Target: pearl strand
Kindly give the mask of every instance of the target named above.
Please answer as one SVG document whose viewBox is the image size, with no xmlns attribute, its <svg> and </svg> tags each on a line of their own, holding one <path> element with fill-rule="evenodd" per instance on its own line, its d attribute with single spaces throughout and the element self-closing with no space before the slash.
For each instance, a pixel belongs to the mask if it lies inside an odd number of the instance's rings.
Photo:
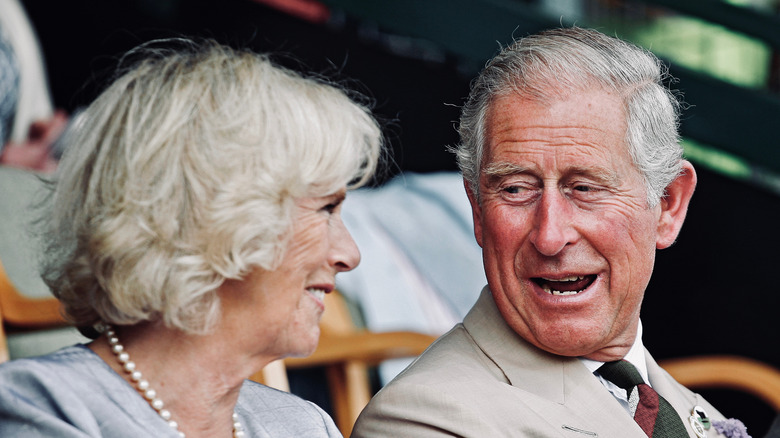
<svg viewBox="0 0 780 438">
<path fill-rule="evenodd" d="M 151 405 L 162 419 L 166 421 L 169 426 L 177 432 L 180 438 L 185 438 L 185 434 L 178 430 L 179 426 L 177 422 L 171 419 L 171 414 L 169 410 L 165 409 L 165 404 L 157 395 L 156 391 L 150 387 L 148 380 L 144 379 L 142 373 L 136 369 L 136 364 L 130 360 L 129 354 L 125 351 L 124 346 L 120 343 L 115 331 L 111 326 L 106 326 L 104 332 L 106 334 L 108 342 L 112 352 L 116 357 L 125 372 L 129 374 L 131 380 L 136 388 Z M 233 438 L 241 438 L 245 437 L 245 433 L 239 419 L 237 413 L 233 412 L 232 416 L 233 430 Z"/>
</svg>

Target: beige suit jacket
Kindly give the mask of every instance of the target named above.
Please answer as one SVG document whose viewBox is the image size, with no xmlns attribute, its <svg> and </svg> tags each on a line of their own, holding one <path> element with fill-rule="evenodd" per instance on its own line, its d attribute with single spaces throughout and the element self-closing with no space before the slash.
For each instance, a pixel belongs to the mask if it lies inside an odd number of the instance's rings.
<svg viewBox="0 0 780 438">
<path fill-rule="evenodd" d="M 487 286 L 464 321 L 434 343 L 422 356 L 377 394 L 360 416 L 354 429 L 352 437 L 433 437 L 452 436 L 475 437 L 574 437 L 647 438 L 627 412 L 601 383 L 578 359 L 556 356 L 545 352 L 524 341 L 503 321 Z M 701 397 L 678 384 L 646 353 L 650 383 L 679 413 L 692 438 L 696 438 L 688 419 L 694 406 L 702 406 L 711 419 L 723 419 L 722 415 Z M 711 427 L 707 437 L 722 436 Z"/>
</svg>

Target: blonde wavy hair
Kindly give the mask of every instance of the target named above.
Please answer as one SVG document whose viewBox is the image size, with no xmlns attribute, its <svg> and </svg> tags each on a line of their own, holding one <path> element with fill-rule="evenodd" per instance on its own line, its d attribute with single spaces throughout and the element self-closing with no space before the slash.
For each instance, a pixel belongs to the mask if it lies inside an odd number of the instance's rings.
<svg viewBox="0 0 780 438">
<path fill-rule="evenodd" d="M 124 72 L 87 108 L 66 136 L 66 151 L 59 168 L 46 217 L 47 237 L 43 267 L 43 278 L 63 304 L 66 317 L 86 333 L 100 321 L 123 326 L 157 320 L 190 333 L 206 333 L 219 318 L 219 300 L 215 291 L 226 279 L 239 279 L 255 267 L 273 271 L 283 255 L 292 223 L 292 208 L 297 197 L 329 195 L 345 185 L 352 189 L 366 183 L 374 173 L 383 148 L 380 130 L 368 107 L 340 87 L 319 78 L 307 77 L 273 64 L 267 56 L 229 48 L 212 41 L 177 40 L 163 48 L 157 42 L 134 50 L 124 58 Z"/>
</svg>

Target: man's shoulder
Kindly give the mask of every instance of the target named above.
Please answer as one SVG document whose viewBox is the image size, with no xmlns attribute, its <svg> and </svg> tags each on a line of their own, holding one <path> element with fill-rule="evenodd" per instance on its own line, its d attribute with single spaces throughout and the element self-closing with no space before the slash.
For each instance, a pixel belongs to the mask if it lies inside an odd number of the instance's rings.
<svg viewBox="0 0 780 438">
<path fill-rule="evenodd" d="M 404 436 L 426 437 L 491 435 L 491 424 L 482 418 L 480 408 L 485 405 L 479 402 L 480 394 L 476 393 L 475 388 L 491 386 L 485 381 L 494 380 L 484 362 L 484 355 L 462 325 L 458 324 L 446 334 L 439 338 L 416 360 L 376 394 L 358 418 L 352 437 L 381 437 Z"/>
<path fill-rule="evenodd" d="M 447 410 L 456 410 L 458 405 L 469 406 L 482 394 L 488 394 L 496 390 L 496 387 L 508 387 L 508 381 L 501 370 L 480 348 L 462 324 L 458 324 L 447 333 L 439 338 L 417 359 L 376 394 L 369 404 L 367 410 L 405 410 L 418 403 L 429 406 L 425 409 L 431 409 L 432 405 L 447 406 Z"/>
<path fill-rule="evenodd" d="M 547 412 L 558 405 L 553 401 L 548 401 L 511 384 L 501 367 L 493 361 L 463 325 L 458 325 L 438 340 L 404 371 L 377 393 L 360 416 L 353 432 L 353 437 L 373 437 L 411 436 L 420 437 L 468 436 L 542 436 L 550 427 L 537 412 Z"/>
<path fill-rule="evenodd" d="M 403 383 L 411 384 L 419 382 L 428 386 L 447 385 L 460 381 L 464 383 L 480 376 L 493 379 L 505 380 L 500 369 L 482 350 L 478 344 L 462 324 L 457 324 L 448 332 L 435 341 L 430 347 L 388 385 Z"/>
</svg>

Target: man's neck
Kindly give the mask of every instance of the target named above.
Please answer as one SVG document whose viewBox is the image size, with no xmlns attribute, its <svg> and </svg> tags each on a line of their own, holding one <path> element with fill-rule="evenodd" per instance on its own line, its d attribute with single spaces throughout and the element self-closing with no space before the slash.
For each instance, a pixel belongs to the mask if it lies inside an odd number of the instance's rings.
<svg viewBox="0 0 780 438">
<path fill-rule="evenodd" d="M 637 326 L 637 333 L 634 342 L 626 355 L 622 359 L 632 363 L 637 369 L 645 382 L 649 382 L 647 367 L 642 339 L 642 325 L 640 320 Z M 583 358 L 579 358 L 582 363 L 592 372 L 596 371 L 604 362 L 597 361 Z"/>
</svg>

